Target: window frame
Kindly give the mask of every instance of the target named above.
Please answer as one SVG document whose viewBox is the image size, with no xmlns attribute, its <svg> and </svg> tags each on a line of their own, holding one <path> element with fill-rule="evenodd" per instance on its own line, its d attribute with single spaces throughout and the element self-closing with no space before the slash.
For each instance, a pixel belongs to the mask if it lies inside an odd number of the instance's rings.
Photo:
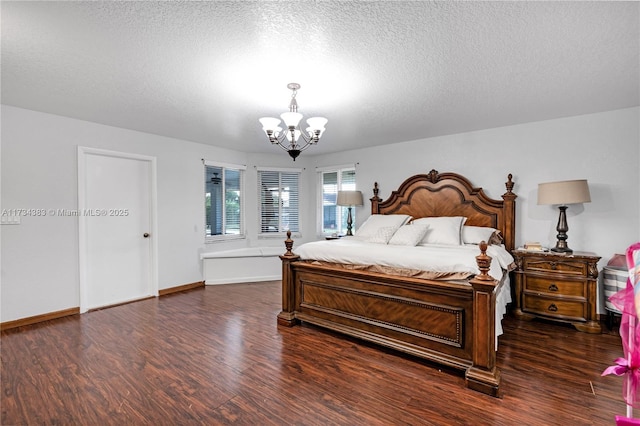
<svg viewBox="0 0 640 426">
<path fill-rule="evenodd" d="M 337 173 L 337 183 L 336 198 L 337 192 L 343 190 L 342 185 L 342 172 L 354 171 L 354 186 L 353 190 L 356 190 L 357 164 L 345 164 L 334 166 L 320 167 L 316 168 L 317 176 L 317 211 L 316 232 L 319 237 L 326 237 L 335 233 L 339 235 L 344 235 L 347 231 L 345 221 L 344 226 L 342 230 L 342 222 L 336 232 L 324 232 L 324 189 L 323 185 L 324 181 L 324 175 L 327 173 Z M 346 216 L 347 207 L 340 206 L 336 206 L 337 211 L 336 216 L 341 217 Z M 352 211 L 353 225 L 356 226 L 356 214 L 358 207 L 353 206 Z"/>
<path fill-rule="evenodd" d="M 245 188 L 246 174 L 246 165 L 241 165 L 221 162 L 208 160 L 203 160 L 203 171 L 204 175 L 202 180 L 203 184 L 203 211 L 204 213 L 203 217 L 205 244 L 233 240 L 246 239 L 246 224 L 245 219 L 246 207 L 246 192 Z M 226 204 L 226 176 L 227 170 L 237 171 L 239 175 L 240 209 L 239 218 L 239 225 L 240 229 L 238 234 L 225 234 L 227 225 L 225 204 L 223 205 L 222 212 L 222 234 L 216 235 L 207 235 L 207 207 L 206 203 L 207 195 L 207 184 L 206 180 L 207 172 L 207 167 L 213 167 L 222 169 L 221 183 L 222 185 L 222 194 L 224 195 Z"/>
<path fill-rule="evenodd" d="M 256 179 L 257 183 L 256 193 L 257 191 L 258 215 L 257 219 L 258 223 L 258 227 L 257 238 L 264 239 L 276 238 L 280 239 L 286 235 L 287 229 L 282 228 L 282 205 L 278 205 L 278 231 L 274 232 L 263 232 L 263 207 L 261 185 L 262 187 L 262 172 L 277 173 L 279 182 L 282 182 L 282 173 L 297 174 L 297 217 L 298 231 L 291 231 L 292 235 L 299 238 L 303 235 L 300 230 L 301 226 L 301 215 L 300 208 L 301 204 L 300 200 L 301 192 L 302 173 L 303 169 L 299 168 L 258 167 L 256 167 L 257 173 Z M 278 199 L 282 199 L 279 195 Z"/>
</svg>

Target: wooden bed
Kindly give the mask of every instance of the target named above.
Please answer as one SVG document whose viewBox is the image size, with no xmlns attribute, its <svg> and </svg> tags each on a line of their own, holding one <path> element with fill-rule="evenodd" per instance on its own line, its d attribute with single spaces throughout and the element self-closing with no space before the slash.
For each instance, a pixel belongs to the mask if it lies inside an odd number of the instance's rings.
<svg viewBox="0 0 640 426">
<path fill-rule="evenodd" d="M 487 273 L 490 260 L 484 252 L 486 245 L 480 245 L 477 261 L 481 273 L 468 280 L 446 281 L 411 278 L 311 264 L 303 261 L 292 251 L 293 243 L 289 234 L 285 243 L 287 251 L 282 257 L 282 310 L 277 317 L 278 325 L 293 326 L 301 321 L 323 327 L 457 369 L 464 371 L 466 385 L 470 388 L 494 396 L 499 396 L 500 373 L 496 366 L 495 308 L 497 290 L 502 283 L 491 278 Z M 371 214 L 408 214 L 414 217 L 467 216 L 466 225 L 492 227 L 502 231 L 506 250 L 512 251 L 515 243 L 515 195 L 512 191 L 514 184 L 510 173 L 502 200 L 490 199 L 481 188 L 473 187 L 465 177 L 455 173 L 441 173 L 433 170 L 427 174 L 414 175 L 406 180 L 384 201 L 378 196 L 379 188 L 376 182 L 371 203 Z"/>
</svg>

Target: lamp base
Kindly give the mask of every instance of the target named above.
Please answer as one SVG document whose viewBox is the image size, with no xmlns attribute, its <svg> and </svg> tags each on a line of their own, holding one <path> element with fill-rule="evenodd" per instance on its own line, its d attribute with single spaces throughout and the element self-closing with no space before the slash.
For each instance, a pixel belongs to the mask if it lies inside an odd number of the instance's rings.
<svg viewBox="0 0 640 426">
<path fill-rule="evenodd" d="M 567 232 L 569 228 L 567 223 L 566 214 L 567 206 L 559 206 L 559 218 L 556 230 L 558 231 L 557 237 L 557 241 L 556 246 L 550 249 L 551 251 L 561 253 L 570 254 L 574 251 L 568 247 L 566 240 L 568 239 Z"/>
<path fill-rule="evenodd" d="M 353 236 L 352 229 L 352 217 L 351 208 L 349 205 L 348 209 L 347 224 L 347 231 L 346 236 Z"/>
<path fill-rule="evenodd" d="M 558 246 L 551 248 L 550 251 L 555 252 L 567 254 L 572 254 L 573 252 L 573 250 L 567 247 L 559 247 Z"/>
</svg>

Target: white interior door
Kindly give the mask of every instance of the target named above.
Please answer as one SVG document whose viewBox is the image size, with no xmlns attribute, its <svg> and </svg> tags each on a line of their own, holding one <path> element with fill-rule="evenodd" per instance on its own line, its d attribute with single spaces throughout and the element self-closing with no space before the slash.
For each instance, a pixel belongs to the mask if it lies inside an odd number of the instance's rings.
<svg viewBox="0 0 640 426">
<path fill-rule="evenodd" d="M 155 275 L 155 158 L 80 147 L 78 152 L 79 162 L 79 204 L 80 270 L 80 308 L 82 313 L 92 309 L 157 295 L 157 281 Z"/>
</svg>

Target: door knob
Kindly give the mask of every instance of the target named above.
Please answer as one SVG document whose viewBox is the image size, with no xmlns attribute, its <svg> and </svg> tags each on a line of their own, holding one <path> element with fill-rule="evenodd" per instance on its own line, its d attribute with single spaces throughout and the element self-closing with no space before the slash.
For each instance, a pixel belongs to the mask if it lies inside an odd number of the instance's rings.
<svg viewBox="0 0 640 426">
<path fill-rule="evenodd" d="M 143 235 L 144 238 L 148 238 L 150 235 L 150 234 L 145 232 Z"/>
</svg>

